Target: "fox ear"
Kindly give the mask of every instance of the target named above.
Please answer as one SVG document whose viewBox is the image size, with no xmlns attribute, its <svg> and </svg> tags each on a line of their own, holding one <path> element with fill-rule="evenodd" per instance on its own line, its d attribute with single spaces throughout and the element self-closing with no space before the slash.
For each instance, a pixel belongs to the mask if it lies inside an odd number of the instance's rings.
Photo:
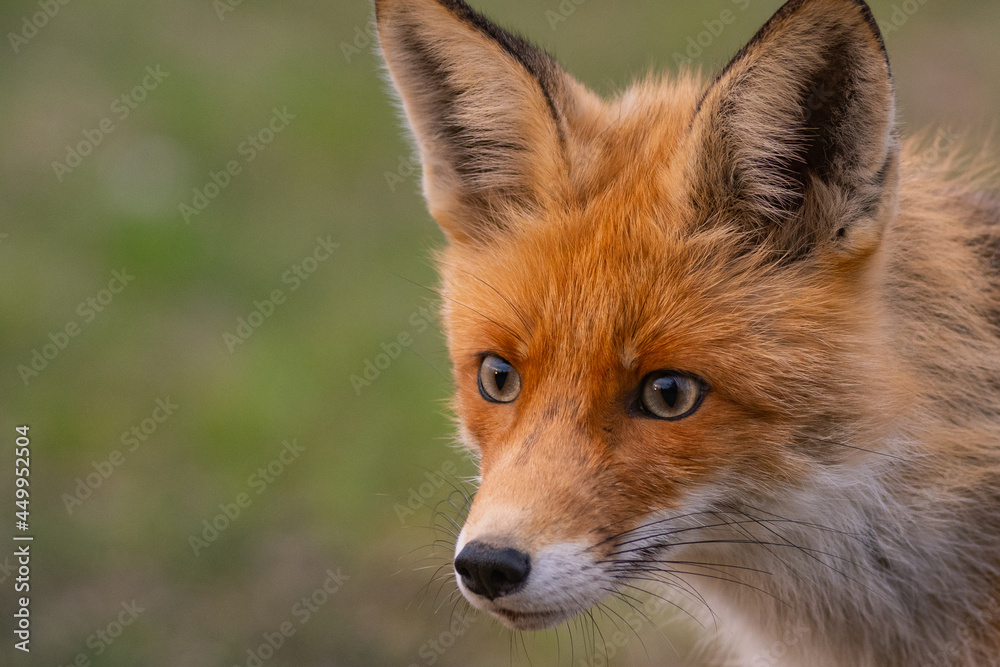
<svg viewBox="0 0 1000 667">
<path fill-rule="evenodd" d="M 848 253 L 874 249 L 881 235 L 881 226 L 894 209 L 899 150 L 895 129 L 893 85 L 886 51 L 876 21 L 864 0 L 792 0 L 785 4 L 723 71 L 706 92 L 693 121 L 688 165 L 693 186 L 693 201 L 702 218 L 735 225 L 753 247 L 764 245 L 788 261 L 805 256 L 818 246 L 831 244 Z"/>
<path fill-rule="evenodd" d="M 431 212 L 453 242 L 481 243 L 525 213 L 543 206 L 566 183 L 565 141 L 567 113 L 572 112 L 572 91 L 578 87 L 548 55 L 496 26 L 460 0 L 376 0 L 376 13 L 381 50 L 421 153 L 424 173 L 424 192 Z"/>
</svg>

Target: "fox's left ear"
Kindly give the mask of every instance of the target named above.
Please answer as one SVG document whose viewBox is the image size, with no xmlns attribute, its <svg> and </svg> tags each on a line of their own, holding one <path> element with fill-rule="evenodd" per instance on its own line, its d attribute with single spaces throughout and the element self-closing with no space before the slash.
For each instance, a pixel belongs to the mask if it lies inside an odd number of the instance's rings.
<svg viewBox="0 0 1000 667">
<path fill-rule="evenodd" d="M 877 245 L 885 221 L 894 210 L 899 156 L 894 114 L 894 95 L 889 64 L 880 31 L 870 10 L 863 0 L 791 0 L 774 16 L 724 70 L 706 92 L 694 117 L 687 161 L 694 205 L 702 218 L 712 224 L 735 224 L 752 246 L 764 245 L 786 261 L 802 257 L 821 246 L 831 246 L 850 255 L 869 252 Z"/>
<path fill-rule="evenodd" d="M 570 123 L 578 104 L 590 95 L 564 72 L 549 55 L 488 21 L 461 0 L 375 0 L 376 16 L 382 53 L 420 150 L 424 173 L 424 192 L 431 212 L 453 242 L 482 244 L 530 211 L 545 208 L 553 196 L 559 196 L 567 178 L 566 142 Z"/>
</svg>

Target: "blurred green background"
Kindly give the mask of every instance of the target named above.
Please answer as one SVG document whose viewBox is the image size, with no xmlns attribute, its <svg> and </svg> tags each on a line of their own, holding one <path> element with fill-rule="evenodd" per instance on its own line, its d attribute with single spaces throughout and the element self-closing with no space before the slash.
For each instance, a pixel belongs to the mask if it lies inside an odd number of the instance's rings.
<svg viewBox="0 0 1000 667">
<path fill-rule="evenodd" d="M 469 477 L 475 469 L 450 443 L 448 359 L 434 315 L 432 250 L 443 241 L 420 200 L 418 179 L 369 36 L 369 1 L 5 1 L 0 6 L 0 432 L 0 595 L 3 616 L 0 664 L 213 665 L 265 665 L 499 665 L 556 665 L 557 642 L 562 664 L 606 664 L 601 636 L 577 624 L 572 655 L 567 632 L 514 637 L 476 616 L 465 632 L 450 633 L 453 584 L 424 588 L 441 559 L 429 559 L 431 512 L 400 512 L 413 494 L 433 505 L 450 491 L 425 484 L 427 472 Z M 693 59 L 708 70 L 720 67 L 780 4 L 779 0 L 573 1 L 482 0 L 475 5 L 554 52 L 569 70 L 601 93 L 611 93 L 651 66 L 673 70 L 676 60 L 727 9 L 737 17 Z M 873 2 L 892 55 L 905 130 L 939 127 L 945 140 L 980 142 L 1000 108 L 1000 4 L 992 0 Z M 12 650 L 15 426 L 31 425 L 32 638 L 30 657 Z M 688 626 L 652 609 L 611 663 L 692 665 Z M 287 622 L 296 630 L 273 652 L 257 650 Z M 598 617 L 604 640 L 613 645 L 620 619 Z M 361 384 L 368 361 L 386 366 Z M 400 333 L 412 335 L 412 346 L 395 348 Z M 122 290 L 113 271 L 131 276 Z M 134 602 L 135 619 L 121 611 Z"/>
</svg>

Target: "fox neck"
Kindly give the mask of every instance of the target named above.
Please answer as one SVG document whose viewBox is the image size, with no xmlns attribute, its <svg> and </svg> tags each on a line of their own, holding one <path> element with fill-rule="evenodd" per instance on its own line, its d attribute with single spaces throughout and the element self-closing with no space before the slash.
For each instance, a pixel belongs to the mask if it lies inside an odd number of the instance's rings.
<svg viewBox="0 0 1000 667">
<path fill-rule="evenodd" d="M 691 587 L 703 595 L 713 615 L 718 614 L 721 633 L 734 635 L 734 646 L 751 647 L 738 664 L 883 667 L 923 664 L 997 664 L 984 657 L 983 639 L 1000 620 L 995 568 L 989 567 L 1000 551 L 996 518 L 972 517 L 961 488 L 926 468 L 903 471 L 888 457 L 859 476 L 857 470 L 827 471 L 783 496 L 781 500 L 725 509 L 717 515 L 734 524 L 719 533 L 720 540 L 739 542 L 730 546 L 707 545 L 683 560 L 719 564 L 715 576 L 690 580 Z M 913 485 L 912 479 L 936 477 L 937 484 Z"/>
</svg>

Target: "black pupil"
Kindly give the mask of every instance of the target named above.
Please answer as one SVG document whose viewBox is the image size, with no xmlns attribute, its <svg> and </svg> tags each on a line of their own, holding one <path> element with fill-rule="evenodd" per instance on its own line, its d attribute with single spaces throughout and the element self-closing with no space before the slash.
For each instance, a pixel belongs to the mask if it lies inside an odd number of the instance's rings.
<svg viewBox="0 0 1000 667">
<path fill-rule="evenodd" d="M 664 377 L 655 381 L 654 386 L 654 390 L 658 392 L 666 405 L 671 408 L 675 407 L 677 403 L 679 395 L 679 387 L 675 378 L 671 377 Z"/>
<path fill-rule="evenodd" d="M 509 371 L 504 370 L 494 369 L 495 383 L 498 390 L 502 391 L 508 379 Z"/>
</svg>

